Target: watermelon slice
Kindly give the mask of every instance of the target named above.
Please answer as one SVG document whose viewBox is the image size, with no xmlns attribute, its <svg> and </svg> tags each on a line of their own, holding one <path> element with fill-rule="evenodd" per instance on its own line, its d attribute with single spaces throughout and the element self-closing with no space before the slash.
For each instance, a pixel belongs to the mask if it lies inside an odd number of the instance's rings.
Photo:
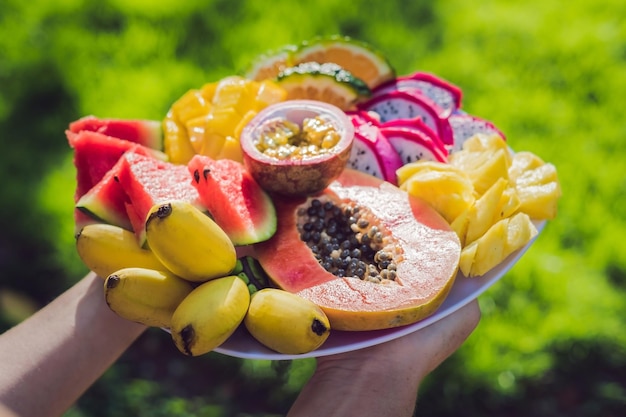
<svg viewBox="0 0 626 417">
<path fill-rule="evenodd" d="M 162 125 L 160 121 L 135 119 L 99 118 L 93 115 L 89 115 L 81 118 L 69 124 L 69 132 L 78 133 L 82 131 L 91 131 L 101 133 L 106 135 L 140 144 L 147 147 L 158 150 L 163 150 L 163 138 Z"/>
<path fill-rule="evenodd" d="M 126 206 L 128 198 L 124 190 L 117 180 L 121 167 L 125 163 L 123 154 L 116 164 L 107 172 L 103 178 L 88 191 L 77 200 L 76 205 L 76 209 L 85 214 L 91 219 L 101 222 L 118 226 L 132 231 L 133 227 L 128 216 Z M 126 152 L 133 152 L 141 145 L 137 145 Z"/>
<path fill-rule="evenodd" d="M 277 222 L 275 209 L 272 200 L 241 163 L 228 159 L 215 160 L 207 156 L 195 155 L 188 164 L 188 169 L 193 179 L 192 185 L 197 189 L 201 203 L 209 212 L 216 223 L 224 230 L 235 245 L 245 245 L 252 244 L 267 240 L 275 233 Z"/>
<path fill-rule="evenodd" d="M 161 156 L 159 152 L 132 142 L 92 131 L 82 131 L 78 133 L 66 131 L 67 138 L 70 146 L 74 152 L 74 164 L 76 168 L 77 182 L 75 196 L 76 201 L 97 184 L 116 163 L 125 152 L 131 149 L 136 153 L 147 155 L 159 155 L 159 157 L 165 158 L 164 154 Z"/>
<path fill-rule="evenodd" d="M 125 204 L 128 218 L 141 246 L 145 244 L 145 221 L 148 213 L 153 205 L 167 201 L 176 200 L 188 201 L 204 211 L 204 207 L 200 201 L 198 192 L 192 184 L 192 178 L 186 166 L 174 164 L 134 152 L 127 152 L 121 158 L 114 178 L 118 181 L 128 198 Z"/>
</svg>

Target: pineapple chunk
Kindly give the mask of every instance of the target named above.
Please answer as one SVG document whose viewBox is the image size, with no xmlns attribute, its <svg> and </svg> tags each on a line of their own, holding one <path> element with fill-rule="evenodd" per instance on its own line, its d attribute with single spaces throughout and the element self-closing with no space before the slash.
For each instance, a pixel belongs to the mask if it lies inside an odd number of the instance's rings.
<svg viewBox="0 0 626 417">
<path fill-rule="evenodd" d="M 512 161 L 512 155 L 505 140 L 503 140 L 501 136 L 497 135 L 476 134 L 463 143 L 463 151 L 476 152 L 502 150 L 506 151 L 508 163 L 510 165 Z"/>
<path fill-rule="evenodd" d="M 558 200 L 562 194 L 559 182 L 554 181 L 546 184 L 542 184 L 525 186 L 516 186 L 516 190 L 520 201 L 520 205 L 517 211 L 528 214 L 531 218 L 538 219 L 552 219 L 556 217 L 558 205 Z"/>
<path fill-rule="evenodd" d="M 509 178 L 508 172 L 511 159 L 508 149 L 501 148 L 491 149 L 473 151 L 463 150 L 451 154 L 448 159 L 450 164 L 466 172 L 470 178 L 477 194 L 481 195 L 494 184 L 498 178 Z"/>
<path fill-rule="evenodd" d="M 547 163 L 531 169 L 528 169 L 517 175 L 514 181 L 517 186 L 525 186 L 546 184 L 550 182 L 556 182 L 558 179 L 556 167 L 552 164 Z"/>
<path fill-rule="evenodd" d="M 407 180 L 399 186 L 412 195 L 421 198 L 427 202 L 450 223 L 473 204 L 475 199 L 473 193 L 473 187 L 471 182 L 463 172 L 453 169 L 445 171 L 432 171 L 426 170 L 415 173 Z"/>
<path fill-rule="evenodd" d="M 180 123 L 185 124 L 190 120 L 208 113 L 211 108 L 211 102 L 207 100 L 202 94 L 200 90 L 193 89 L 188 91 L 181 97 L 177 101 L 173 103 L 171 108 L 174 118 Z"/>
<path fill-rule="evenodd" d="M 464 176 L 463 170 L 460 168 L 447 163 L 435 161 L 420 160 L 414 162 L 408 163 L 399 168 L 396 172 L 396 177 L 399 185 L 405 182 L 411 177 L 416 174 L 429 171 L 446 172 L 453 172 L 459 175 Z"/>
<path fill-rule="evenodd" d="M 238 162 L 243 163 L 243 155 L 239 140 L 232 136 L 227 136 L 216 158 L 217 159 L 229 159 L 234 160 Z"/>
<path fill-rule="evenodd" d="M 487 156 L 487 161 L 475 169 L 468 172 L 468 174 L 474 186 L 475 191 L 480 195 L 487 191 L 499 178 L 508 178 L 508 170 L 509 166 L 508 151 L 501 149 L 492 152 L 486 152 Z"/>
<path fill-rule="evenodd" d="M 466 245 L 471 243 L 482 236 L 497 220 L 499 216 L 499 211 L 503 193 L 507 186 L 508 182 L 505 178 L 499 178 L 475 203 L 475 208 L 472 212 L 473 216 L 470 217 L 468 224 L 466 235 L 464 241 Z"/>
<path fill-rule="evenodd" d="M 466 239 L 467 231 L 469 226 L 470 218 L 475 217 L 474 213 L 476 209 L 475 204 L 472 204 L 468 209 L 464 211 L 458 216 L 454 219 L 450 225 L 452 229 L 456 233 L 459 238 L 460 243 L 462 248 L 466 246 Z"/>
<path fill-rule="evenodd" d="M 168 157 L 169 161 L 176 164 L 185 164 L 192 158 L 195 153 L 193 148 L 190 143 L 186 129 L 174 118 L 172 110 L 170 110 L 163 121 L 162 126 L 164 134 L 164 151 Z"/>
<path fill-rule="evenodd" d="M 498 215 L 495 221 L 497 221 L 510 216 L 514 214 L 518 209 L 521 203 L 515 187 L 509 184 L 509 186 L 503 191 L 499 205 L 499 210 Z"/>
<path fill-rule="evenodd" d="M 460 268 L 462 273 L 468 277 L 480 276 L 486 273 L 506 259 L 511 254 L 525 245 L 533 238 L 537 235 L 538 231 L 530 219 L 530 217 L 524 213 L 517 213 L 511 217 L 503 219 L 495 223 L 485 234 L 475 241 L 463 248 L 461 253 Z"/>
<path fill-rule="evenodd" d="M 521 175 L 526 171 L 542 166 L 545 162 L 539 157 L 531 152 L 526 151 L 516 152 L 512 159 L 511 165 L 509 169 L 509 178 L 514 181 Z"/>
</svg>

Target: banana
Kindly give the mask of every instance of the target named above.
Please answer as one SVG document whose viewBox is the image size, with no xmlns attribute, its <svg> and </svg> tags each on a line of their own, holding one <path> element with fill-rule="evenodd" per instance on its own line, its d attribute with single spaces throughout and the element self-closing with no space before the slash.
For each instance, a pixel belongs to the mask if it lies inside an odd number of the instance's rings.
<svg viewBox="0 0 626 417">
<path fill-rule="evenodd" d="M 235 247 L 225 232 L 207 215 L 190 203 L 182 201 L 172 201 L 153 206 L 148 214 L 146 224 L 146 236 L 149 247 L 165 266 L 176 275 L 193 282 L 201 282 L 228 275 L 235 266 L 237 258 Z"/>
<path fill-rule="evenodd" d="M 268 348 L 284 354 L 301 354 L 315 350 L 325 342 L 330 333 L 330 323 L 324 312 L 314 303 L 295 294 L 283 290 L 272 288 L 266 288 L 252 294 L 248 312 L 244 320 L 244 325 L 253 337 Z"/>
<path fill-rule="evenodd" d="M 104 289 L 105 299 L 110 309 L 125 319 L 141 323 L 148 326 L 169 328 L 171 324 L 171 318 L 176 308 L 193 290 L 192 284 L 176 276 L 170 272 L 141 268 L 123 268 L 109 275 L 104 282 Z"/>
<path fill-rule="evenodd" d="M 79 256 L 88 268 L 104 279 L 117 270 L 128 267 L 140 267 L 159 270 L 166 268 L 151 251 L 140 247 L 134 233 L 117 226 L 106 224 L 90 224 L 83 227 L 76 235 L 76 245 Z"/>
<path fill-rule="evenodd" d="M 198 356 L 209 352 L 223 343 L 237 328 L 241 324 L 249 306 L 250 296 L 247 286 L 242 279 L 233 275 L 210 280 L 196 287 L 180 304 L 173 314 L 171 325 L 171 334 L 176 347 L 183 353 L 189 356 Z"/>
</svg>

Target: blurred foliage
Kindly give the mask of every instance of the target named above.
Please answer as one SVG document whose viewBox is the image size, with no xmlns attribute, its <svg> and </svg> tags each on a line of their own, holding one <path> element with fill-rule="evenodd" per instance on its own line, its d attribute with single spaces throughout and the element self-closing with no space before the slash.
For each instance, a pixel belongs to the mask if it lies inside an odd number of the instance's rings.
<svg viewBox="0 0 626 417">
<path fill-rule="evenodd" d="M 69 122 L 87 114 L 109 117 L 161 119 L 172 101 L 188 89 L 243 70 L 257 54 L 318 35 L 345 34 L 373 44 L 387 56 L 400 74 L 420 70 L 433 72 L 463 88 L 465 110 L 493 121 L 505 132 L 513 149 L 532 151 L 557 166 L 564 191 L 558 218 L 548 224 L 537 242 L 508 275 L 479 298 L 484 319 L 463 348 L 427 378 L 418 401 L 418 415 L 435 415 L 496 416 L 617 416 L 626 406 L 626 335 L 623 325 L 626 303 L 626 252 L 622 242 L 626 232 L 626 178 L 621 157 L 626 150 L 622 100 L 626 91 L 626 3 L 616 0 L 565 3 L 554 0 L 462 2 L 444 1 L 387 2 L 322 0 L 306 5 L 281 0 L 270 3 L 253 1 L 79 0 L 33 1 L 0 0 L 0 171 L 2 204 L 0 208 L 0 327 L 6 329 L 77 281 L 86 272 L 74 252 L 72 213 L 74 175 L 71 157 L 63 132 Z M 213 353 L 193 360 L 181 356 L 163 331 L 148 331 L 83 397 L 66 416 L 87 417 L 120 415 L 221 416 L 283 415 L 314 368 L 314 360 L 279 362 L 240 360 Z"/>
</svg>

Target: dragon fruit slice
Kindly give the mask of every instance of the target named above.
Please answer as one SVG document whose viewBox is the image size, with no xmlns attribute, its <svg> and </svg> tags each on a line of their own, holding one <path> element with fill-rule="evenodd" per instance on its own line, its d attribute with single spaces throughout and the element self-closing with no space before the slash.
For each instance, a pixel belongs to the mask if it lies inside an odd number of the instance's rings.
<svg viewBox="0 0 626 417">
<path fill-rule="evenodd" d="M 440 117 L 447 117 L 456 111 L 461 108 L 462 91 L 459 87 L 431 73 L 423 72 L 417 72 L 412 74 L 401 76 L 378 87 L 372 93 L 373 96 L 384 94 L 395 90 L 412 92 L 416 91 L 427 97 L 436 104 L 440 110 Z"/>
<path fill-rule="evenodd" d="M 447 145 L 452 145 L 452 138 L 448 119 L 440 116 L 441 111 L 437 105 L 425 96 L 417 92 L 410 93 L 405 91 L 394 90 L 374 97 L 364 102 L 359 106 L 359 110 L 372 111 L 378 114 L 380 118 L 380 123 L 385 123 L 391 120 L 420 118 L 428 127 L 435 131 L 438 137 Z"/>
<path fill-rule="evenodd" d="M 462 113 L 458 113 L 450 116 L 448 119 L 452 135 L 452 145 L 449 151 L 454 152 L 462 149 L 463 143 L 468 139 L 476 134 L 485 134 L 489 135 L 493 134 L 498 135 L 504 140 L 506 140 L 505 136 L 492 122 L 473 115 Z"/>
<path fill-rule="evenodd" d="M 387 139 L 381 132 L 377 124 L 368 122 L 357 114 L 350 115 L 350 117 L 355 127 L 355 133 L 351 153 L 347 163 L 347 167 L 369 174 L 397 185 L 396 172 L 403 164 L 399 154 Z"/>
<path fill-rule="evenodd" d="M 419 132 L 419 134 L 427 137 L 429 141 L 433 143 L 433 145 L 440 149 L 440 151 L 446 155 L 448 154 L 447 146 L 433 130 L 424 123 L 422 119 L 418 117 L 419 118 L 407 119 L 400 119 L 392 120 L 379 125 L 381 129 L 385 128 L 402 129 Z"/>
<path fill-rule="evenodd" d="M 407 164 L 421 160 L 447 163 L 447 151 L 436 144 L 431 138 L 420 131 L 399 127 L 387 127 L 381 126 L 380 131 L 388 140 L 400 156 L 403 164 Z"/>
</svg>

